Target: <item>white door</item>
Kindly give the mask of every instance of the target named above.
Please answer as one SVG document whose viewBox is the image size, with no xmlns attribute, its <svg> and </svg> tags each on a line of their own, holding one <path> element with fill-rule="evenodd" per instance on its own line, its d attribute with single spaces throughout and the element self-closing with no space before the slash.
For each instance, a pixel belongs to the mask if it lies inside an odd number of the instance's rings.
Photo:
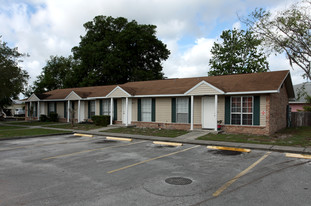
<svg viewBox="0 0 311 206">
<path fill-rule="evenodd" d="M 132 106 L 132 100 L 130 99 L 128 99 L 128 114 L 126 118 L 126 114 L 126 99 L 122 99 L 122 123 L 125 124 L 126 124 L 126 120 L 127 118 L 127 124 L 131 124 L 131 120 L 132 116 L 131 114 Z"/>
<path fill-rule="evenodd" d="M 217 126 L 215 110 L 215 97 L 213 96 L 202 97 L 202 102 L 203 106 L 202 109 L 203 119 L 202 117 L 203 122 L 202 127 L 204 128 L 211 129 L 215 129 L 216 125 Z"/>
</svg>

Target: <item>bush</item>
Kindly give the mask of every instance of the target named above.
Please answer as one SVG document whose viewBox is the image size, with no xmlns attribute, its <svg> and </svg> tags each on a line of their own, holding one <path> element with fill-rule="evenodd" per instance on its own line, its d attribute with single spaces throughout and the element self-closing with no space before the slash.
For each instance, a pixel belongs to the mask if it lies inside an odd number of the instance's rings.
<svg viewBox="0 0 311 206">
<path fill-rule="evenodd" d="M 48 122 L 49 120 L 48 116 L 46 115 L 40 115 L 39 121 L 42 122 Z"/>
<path fill-rule="evenodd" d="M 48 115 L 49 121 L 54 122 L 58 122 L 58 114 L 54 112 L 52 112 Z"/>
<path fill-rule="evenodd" d="M 95 125 L 99 126 L 103 126 L 105 127 L 110 124 L 110 116 L 108 115 L 94 115 L 96 116 L 92 116 L 91 118 Z"/>
</svg>

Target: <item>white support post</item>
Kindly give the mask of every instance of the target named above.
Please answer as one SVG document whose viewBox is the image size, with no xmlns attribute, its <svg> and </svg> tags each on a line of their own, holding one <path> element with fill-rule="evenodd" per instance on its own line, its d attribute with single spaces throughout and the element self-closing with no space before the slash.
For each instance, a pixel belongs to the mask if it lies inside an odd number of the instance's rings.
<svg viewBox="0 0 311 206">
<path fill-rule="evenodd" d="M 218 95 L 215 95 L 215 114 L 214 112 L 215 116 L 215 121 L 216 119 L 215 126 L 215 131 L 217 131 L 217 119 L 218 113 L 217 115 L 218 105 Z"/>
<path fill-rule="evenodd" d="M 192 94 L 191 99 L 191 125 L 190 130 L 193 130 L 194 120 L 194 113 L 193 115 L 194 111 L 194 97 Z"/>
<path fill-rule="evenodd" d="M 113 98 L 111 98 L 110 107 L 110 125 L 113 125 L 113 110 L 114 112 L 113 103 Z"/>
<path fill-rule="evenodd" d="M 37 117 L 39 121 L 40 113 L 40 102 L 38 100 L 37 107 Z"/>
<path fill-rule="evenodd" d="M 70 100 L 68 100 L 67 109 L 67 122 L 70 122 Z"/>
<path fill-rule="evenodd" d="M 126 97 L 126 109 L 125 113 L 126 111 L 125 118 L 126 122 L 125 126 L 128 126 L 128 97 Z"/>
<path fill-rule="evenodd" d="M 78 100 L 78 124 L 80 121 L 80 111 L 81 107 L 80 100 Z"/>
</svg>

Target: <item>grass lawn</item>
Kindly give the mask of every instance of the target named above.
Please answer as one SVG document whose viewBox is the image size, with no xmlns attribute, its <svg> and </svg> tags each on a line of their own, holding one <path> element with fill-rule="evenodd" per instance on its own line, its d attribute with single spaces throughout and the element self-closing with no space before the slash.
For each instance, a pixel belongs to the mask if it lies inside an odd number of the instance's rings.
<svg viewBox="0 0 311 206">
<path fill-rule="evenodd" d="M 168 130 L 164 129 L 158 130 L 160 129 L 142 128 L 130 128 L 120 127 L 122 128 L 118 128 L 101 131 L 102 132 L 120 133 L 129 134 L 145 135 L 150 136 L 169 137 L 177 137 L 184 134 L 188 133 L 188 131 L 176 130 Z"/>
<path fill-rule="evenodd" d="M 13 126 L 5 125 L 0 125 L 0 130 L 6 130 L 17 129 L 24 128 L 26 127 L 19 126 L 15 126 L 11 125 Z"/>
<path fill-rule="evenodd" d="M 268 144 L 286 146 L 311 146 L 311 127 L 301 127 L 297 128 L 287 128 L 278 132 L 273 135 L 269 136 L 248 135 L 242 134 L 209 134 L 198 138 L 196 139 L 203 140 L 212 140 L 221 141 L 236 142 L 249 143 L 264 144 Z"/>
<path fill-rule="evenodd" d="M 65 133 L 68 131 L 63 131 L 47 129 L 36 128 L 34 129 L 30 129 L 12 130 L 2 130 L 0 133 L 0 139 L 5 138 L 11 137 L 26 136 L 44 135 L 49 134 L 56 134 Z"/>
<path fill-rule="evenodd" d="M 42 126 L 54 124 L 58 124 L 61 122 L 42 122 L 36 121 L 28 122 L 30 121 L 24 122 L 15 121 L 13 122 L 5 122 L 5 124 L 17 125 L 26 126 L 39 126 L 43 125 Z"/>
<path fill-rule="evenodd" d="M 67 123 L 66 124 L 58 125 L 49 126 L 47 127 L 57 128 L 68 129 L 83 130 L 89 130 L 101 128 L 104 126 L 97 126 L 94 124 L 74 124 L 73 128 L 72 125 Z"/>
</svg>

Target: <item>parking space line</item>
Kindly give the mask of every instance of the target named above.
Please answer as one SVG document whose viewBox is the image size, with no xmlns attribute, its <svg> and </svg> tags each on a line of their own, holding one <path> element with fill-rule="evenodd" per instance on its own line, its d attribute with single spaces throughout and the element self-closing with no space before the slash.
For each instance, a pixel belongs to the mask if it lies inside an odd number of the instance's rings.
<svg viewBox="0 0 311 206">
<path fill-rule="evenodd" d="M 207 146 L 208 149 L 213 149 L 224 150 L 235 151 L 242 152 L 246 152 L 248 153 L 252 151 L 250 149 L 240 148 L 231 147 L 215 146 Z"/>
<path fill-rule="evenodd" d="M 198 147 L 201 145 L 197 145 L 183 150 L 181 150 L 171 153 L 164 155 L 163 155 L 149 159 L 136 163 L 120 168 L 113 170 L 112 170 L 106 173 L 112 174 L 110 173 L 112 173 L 122 170 L 135 166 L 148 162 L 154 160 L 170 156 L 176 154 L 187 151 L 191 149 L 193 149 Z"/>
<path fill-rule="evenodd" d="M 266 154 L 264 155 L 259 159 L 243 171 L 234 177 L 234 178 L 227 182 L 223 185 L 215 192 L 213 194 L 214 197 L 217 197 L 218 196 L 232 184 L 241 177 L 247 173 L 258 164 L 266 158 L 272 153 L 270 152 L 266 152 L 268 153 L 264 153 Z"/>
<path fill-rule="evenodd" d="M 181 146 L 184 144 L 180 143 L 174 142 L 169 142 L 157 141 L 153 141 L 153 144 L 165 145 L 170 146 Z"/>
<path fill-rule="evenodd" d="M 288 157 L 298 158 L 307 159 L 311 159 L 311 155 L 300 154 L 292 153 L 286 153 L 285 156 Z"/>
<path fill-rule="evenodd" d="M 49 143 L 40 144 L 36 144 L 21 146 L 13 147 L 0 149 L 0 151 L 4 151 L 16 149 L 31 147 L 44 146 L 56 144 L 61 144 L 70 143 L 81 142 L 95 140 L 93 139 L 80 139 L 82 140 L 66 141 L 55 142 Z"/>
<path fill-rule="evenodd" d="M 141 143 L 146 142 L 146 139 L 145 141 L 141 141 L 133 143 L 131 143 L 120 145 L 116 145 L 107 147 L 92 149 L 79 151 L 79 152 L 70 153 L 62 155 L 60 155 L 44 158 L 42 160 L 56 159 L 58 158 L 71 156 L 79 154 L 84 153 L 100 150 L 102 150 L 110 148 L 114 148 L 127 146 Z"/>
</svg>

